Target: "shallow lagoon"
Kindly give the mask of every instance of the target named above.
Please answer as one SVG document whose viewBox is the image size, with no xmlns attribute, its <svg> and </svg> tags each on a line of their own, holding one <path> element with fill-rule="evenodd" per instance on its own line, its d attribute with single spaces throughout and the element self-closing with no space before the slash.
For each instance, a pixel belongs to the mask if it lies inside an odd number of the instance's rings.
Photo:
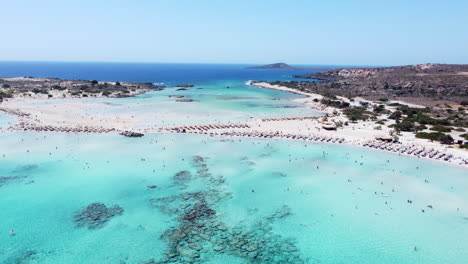
<svg viewBox="0 0 468 264">
<path fill-rule="evenodd" d="M 10 116 L 1 112 L 0 113 L 0 129 L 9 127 L 10 126 L 14 124 L 14 118 L 13 118 Z"/>
<path fill-rule="evenodd" d="M 319 114 L 314 110 L 290 99 L 301 98 L 300 95 L 280 91 L 249 86 L 242 82 L 212 82 L 201 84 L 185 90 L 175 87 L 168 87 L 160 91 L 153 91 L 135 97 L 123 98 L 91 98 L 71 99 L 55 98 L 30 101 L 25 104 L 29 107 L 48 113 L 47 117 L 58 123 L 66 122 L 72 119 L 79 120 L 84 117 L 118 121 L 123 120 L 133 128 L 156 128 L 195 124 L 239 122 L 253 118 L 294 116 L 311 116 Z M 177 102 L 178 98 L 170 98 L 174 95 L 179 95 L 186 99 L 195 100 L 192 102 Z M 22 101 L 17 107 L 26 107 Z M 83 103 L 77 105 L 77 100 Z M 226 83 L 230 84 L 228 89 Z"/>
<path fill-rule="evenodd" d="M 464 263 L 468 256 L 466 249 L 468 242 L 467 208 L 468 200 L 466 170 L 416 159 L 345 146 L 286 141 L 214 138 L 190 135 L 149 135 L 135 140 L 115 135 L 84 135 L 41 133 L 4 133 L 0 139 L 0 176 L 4 177 L 0 185 L 0 263 L 140 263 L 151 259 L 162 260 L 176 241 L 184 254 L 179 261 L 191 258 L 212 263 Z M 123 215 L 113 217 L 99 229 L 76 228 L 73 215 L 95 201 L 109 206 L 118 205 L 124 209 Z M 183 220 L 197 204 L 201 204 L 216 212 L 210 215 L 205 207 L 196 222 L 206 222 L 204 229 Z M 211 231 L 209 239 L 198 233 L 169 239 L 172 229 L 197 229 Z M 186 170 L 191 177 L 176 177 L 177 173 Z M 195 249 L 189 248 L 186 240 L 190 240 Z M 256 252 L 256 259 L 249 256 L 249 252 Z M 243 246 L 242 236 L 249 237 Z M 16 230 L 13 236 L 7 232 L 11 229 Z"/>
</svg>

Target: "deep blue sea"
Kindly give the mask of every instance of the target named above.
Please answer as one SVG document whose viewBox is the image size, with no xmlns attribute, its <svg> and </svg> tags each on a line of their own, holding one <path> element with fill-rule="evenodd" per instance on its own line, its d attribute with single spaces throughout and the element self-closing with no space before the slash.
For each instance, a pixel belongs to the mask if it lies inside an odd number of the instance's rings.
<svg viewBox="0 0 468 264">
<path fill-rule="evenodd" d="M 314 71 L 292 70 L 261 70 L 245 69 L 247 67 L 256 65 L 236 64 L 203 64 L 159 63 L 106 63 L 52 62 L 0 62 L 0 77 L 26 77 L 24 76 L 70 79 L 109 81 L 148 82 L 172 84 L 179 83 L 201 83 L 213 80 L 291 80 L 293 75 L 297 75 L 309 73 Z M 302 67 L 333 68 L 336 66 L 318 66 L 304 66 Z"/>
</svg>

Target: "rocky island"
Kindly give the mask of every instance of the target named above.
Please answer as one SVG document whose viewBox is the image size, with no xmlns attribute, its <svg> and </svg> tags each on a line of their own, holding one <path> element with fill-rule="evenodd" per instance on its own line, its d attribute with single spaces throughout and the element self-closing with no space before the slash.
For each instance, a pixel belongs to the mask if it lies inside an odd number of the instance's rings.
<svg viewBox="0 0 468 264">
<path fill-rule="evenodd" d="M 282 62 L 280 63 L 276 63 L 265 65 L 259 66 L 247 67 L 247 69 L 259 69 L 278 70 L 322 70 L 318 68 L 305 68 L 295 67 Z"/>
</svg>

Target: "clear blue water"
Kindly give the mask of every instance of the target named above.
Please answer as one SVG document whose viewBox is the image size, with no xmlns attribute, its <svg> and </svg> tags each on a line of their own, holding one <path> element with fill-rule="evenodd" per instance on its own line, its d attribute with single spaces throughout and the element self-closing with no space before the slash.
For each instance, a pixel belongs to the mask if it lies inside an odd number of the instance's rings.
<svg viewBox="0 0 468 264">
<path fill-rule="evenodd" d="M 0 77 L 22 77 L 26 76 L 55 78 L 109 81 L 145 82 L 162 83 L 173 85 L 185 83 L 190 83 L 204 85 L 223 80 L 223 84 L 227 85 L 238 82 L 240 79 L 244 82 L 248 80 L 291 80 L 293 75 L 305 74 L 312 71 L 280 70 L 258 70 L 247 69 L 245 68 L 253 65 L 236 64 L 183 64 L 161 63 L 77 63 L 55 62 L 0 62 Z M 321 68 L 330 68 L 333 66 L 317 66 Z"/>
<path fill-rule="evenodd" d="M 2 112 L 0 112 L 0 129 L 9 127 L 10 126 L 13 124 L 14 124 L 14 118 Z"/>
<path fill-rule="evenodd" d="M 135 139 L 114 135 L 91 135 L 48 133 L 25 133 L 9 132 L 0 134 L 0 263 L 156 263 L 170 257 L 178 263 L 463 263 L 468 259 L 468 181 L 466 169 L 364 149 L 338 145 L 297 142 L 281 140 L 225 139 L 194 135 L 161 134 Z M 228 83 L 237 87 L 225 93 L 245 93 L 258 98 L 287 97 L 292 95 L 262 89 L 245 91 L 244 77 L 235 77 L 235 72 L 243 69 L 231 69 L 228 77 L 213 78 L 212 72 L 195 84 L 205 83 L 204 96 L 215 99 L 213 92 Z M 123 208 L 123 214 L 111 217 L 97 229 L 77 226 L 74 216 L 89 205 L 96 202 Z M 237 112 L 237 105 L 226 107 L 216 100 L 210 99 L 199 103 L 213 112 L 221 108 L 228 113 Z M 119 100 L 121 104 L 144 103 L 158 105 L 149 95 Z M 271 79 L 287 77 L 288 73 L 259 71 L 259 76 L 265 74 Z M 88 75 L 108 71 L 101 69 L 77 78 L 107 80 L 106 76 Z M 58 72 L 43 65 L 44 76 Z M 9 69 L 27 75 L 28 68 Z M 275 108 L 265 108 L 261 112 L 275 113 Z M 79 68 L 68 67 L 79 77 Z M 146 76 L 148 81 L 160 82 L 155 77 Z M 184 76 L 177 76 L 175 83 L 180 82 Z M 254 105 L 244 106 L 250 112 Z M 199 75 L 187 73 L 193 79 Z"/>
<path fill-rule="evenodd" d="M 248 80 L 291 80 L 295 74 L 303 74 L 309 71 L 265 70 L 258 70 L 246 69 L 247 65 L 191 64 L 165 64 L 91 63 L 10 63 L 2 62 L 0 66 L 0 76 L 23 76 L 48 77 L 70 79 L 94 79 L 102 81 L 128 81 L 162 83 L 169 86 L 163 90 L 144 94 L 134 98 L 116 99 L 99 99 L 87 100 L 95 103 L 91 108 L 74 111 L 75 115 L 91 115 L 97 113 L 102 116 L 138 117 L 136 122 L 139 128 L 149 128 L 190 124 L 240 121 L 252 118 L 316 115 L 316 111 L 289 100 L 301 97 L 295 94 L 274 90 L 245 85 Z M 57 105 L 70 102 L 70 100 L 53 99 L 55 100 L 44 100 L 30 103 L 34 107 L 44 104 L 52 104 Z M 176 102 L 177 98 L 170 98 L 169 95 L 183 95 L 185 99 L 193 99 L 197 102 L 185 103 Z M 176 84 L 195 84 L 195 87 L 183 91 L 177 91 Z"/>
</svg>

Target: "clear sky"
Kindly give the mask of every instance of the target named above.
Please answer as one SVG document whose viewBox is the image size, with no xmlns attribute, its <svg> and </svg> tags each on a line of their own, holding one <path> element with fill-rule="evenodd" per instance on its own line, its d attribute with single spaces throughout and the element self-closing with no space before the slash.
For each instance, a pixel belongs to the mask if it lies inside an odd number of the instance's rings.
<svg viewBox="0 0 468 264">
<path fill-rule="evenodd" d="M 0 0 L 0 61 L 103 61 L 134 62 L 173 62 L 260 63 L 285 62 L 293 64 L 376 65 L 396 65 L 432 62 L 443 63 L 468 63 L 468 0 L 462 0 L 371 0 L 323 0 L 319 1 L 307 0 L 133 0 Z"/>
</svg>

